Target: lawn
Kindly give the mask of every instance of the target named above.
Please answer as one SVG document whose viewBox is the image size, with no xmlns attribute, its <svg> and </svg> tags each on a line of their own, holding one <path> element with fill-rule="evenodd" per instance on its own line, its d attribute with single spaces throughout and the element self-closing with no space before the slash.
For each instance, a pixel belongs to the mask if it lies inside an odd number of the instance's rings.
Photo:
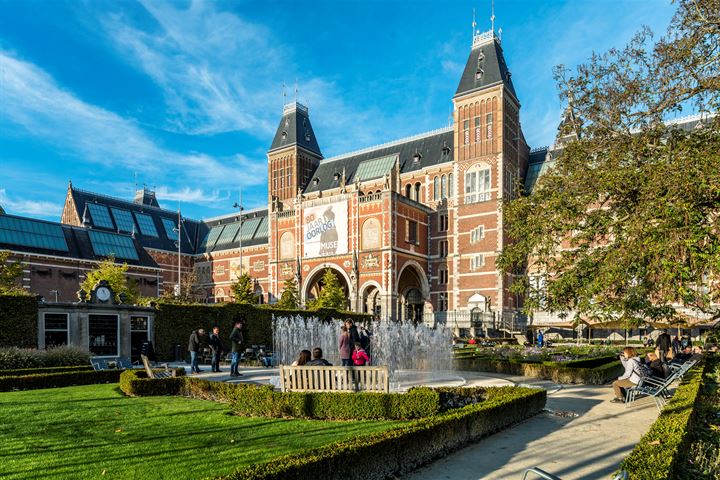
<svg viewBox="0 0 720 480">
<path fill-rule="evenodd" d="M 106 384 L 31 391 L 0 393 L 0 478 L 93 478 L 152 479 L 171 478 L 175 480 L 228 474 L 238 467 L 269 460 L 280 455 L 297 452 L 339 440 L 388 429 L 402 423 L 373 421 L 347 422 L 246 418 L 229 415 L 227 406 L 213 402 L 176 397 L 154 397 L 132 398 L 123 395 L 116 384 Z"/>
</svg>

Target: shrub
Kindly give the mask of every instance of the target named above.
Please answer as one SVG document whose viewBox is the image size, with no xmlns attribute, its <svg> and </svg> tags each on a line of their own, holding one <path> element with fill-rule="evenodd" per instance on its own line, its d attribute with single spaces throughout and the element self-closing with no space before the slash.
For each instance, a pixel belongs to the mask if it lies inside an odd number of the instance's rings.
<svg viewBox="0 0 720 480">
<path fill-rule="evenodd" d="M 184 368 L 175 368 L 175 377 L 162 379 L 154 379 L 148 378 L 145 370 L 127 370 L 122 373 L 119 378 L 120 388 L 126 395 L 133 396 L 150 396 L 173 395 L 179 394 L 186 373 Z M 163 370 L 155 370 L 159 372 Z"/>
<path fill-rule="evenodd" d="M 121 370 L 105 370 L 103 371 L 75 371 L 56 373 L 50 373 L 15 376 L 0 377 L 0 391 L 27 390 L 31 389 L 54 388 L 79 385 L 85 385 L 103 383 L 113 383 L 118 381 L 122 372 Z"/>
<path fill-rule="evenodd" d="M 37 347 L 38 329 L 37 331 L 38 317 L 38 308 L 37 299 L 33 296 L 5 295 L 0 295 L 0 348 L 8 347 L 32 348 Z M 0 368 L 8 368 L 2 367 L 0 363 Z"/>
<path fill-rule="evenodd" d="M 92 365 L 83 365 L 81 366 L 70 366 L 48 367 L 33 368 L 9 370 L 0 370 L 0 377 L 13 376 L 20 376 L 37 374 L 56 373 L 79 371 L 88 371 L 93 370 Z"/>
<path fill-rule="evenodd" d="M 0 349 L 0 370 L 65 366 L 89 365 L 89 354 L 76 347 L 62 346 L 51 348 L 46 350 L 11 348 Z"/>
<path fill-rule="evenodd" d="M 468 358 L 455 358 L 455 368 L 461 370 L 480 371 L 532 377 L 549 380 L 562 384 L 603 384 L 621 374 L 623 370 L 620 362 L 613 357 L 607 357 L 603 359 L 606 363 L 590 368 L 580 368 L 576 367 L 582 361 L 560 363 L 548 362 L 527 362 L 507 360 L 498 360 L 479 357 L 472 357 Z M 594 362 L 589 359 L 582 360 L 591 366 Z M 574 366 L 564 366 L 569 364 Z"/>
</svg>

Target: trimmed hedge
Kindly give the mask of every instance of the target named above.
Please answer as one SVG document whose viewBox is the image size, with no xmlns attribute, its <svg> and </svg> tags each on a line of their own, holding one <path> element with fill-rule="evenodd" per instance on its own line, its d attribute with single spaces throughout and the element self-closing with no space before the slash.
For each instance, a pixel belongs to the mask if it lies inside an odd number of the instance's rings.
<svg viewBox="0 0 720 480">
<path fill-rule="evenodd" d="M 185 353 L 189 335 L 192 331 L 201 328 L 209 331 L 215 326 L 220 326 L 220 334 L 226 346 L 229 347 L 229 335 L 232 329 L 232 320 L 239 314 L 243 314 L 246 319 L 243 331 L 245 345 L 272 345 L 272 315 L 300 315 L 304 317 L 317 317 L 322 320 L 328 320 L 332 318 L 352 318 L 357 322 L 366 322 L 372 319 L 370 315 L 324 309 L 314 310 L 284 310 L 271 307 L 246 304 L 225 303 L 219 304 L 182 304 L 161 302 L 156 305 L 157 310 L 154 321 L 155 349 L 159 358 L 172 358 L 173 346 L 180 343 Z"/>
<path fill-rule="evenodd" d="M 37 374 L 57 373 L 79 371 L 92 371 L 93 367 L 90 365 L 83 365 L 81 366 L 66 366 L 50 367 L 30 368 L 6 370 L 0 370 L 0 377 L 15 376 L 21 376 Z"/>
<path fill-rule="evenodd" d="M 553 381 L 560 384 L 604 384 L 622 374 L 623 368 L 619 360 L 612 361 L 612 357 L 608 357 L 609 363 L 601 364 L 592 368 L 583 368 L 564 366 L 559 362 L 532 363 L 528 362 L 514 362 L 502 360 L 495 360 L 479 357 L 472 358 L 455 358 L 455 368 L 459 370 L 491 372 L 531 377 Z M 592 359 L 582 360 L 589 363 Z M 576 361 L 576 365 L 581 361 Z"/>
<path fill-rule="evenodd" d="M 284 456 L 267 463 L 257 464 L 240 469 L 228 476 L 218 477 L 226 480 L 305 480 L 309 479 L 340 480 L 383 480 L 407 473 L 424 464 L 439 458 L 470 443 L 539 413 L 545 406 L 547 392 L 543 390 L 515 387 L 501 387 L 487 390 L 491 392 L 484 401 L 445 413 L 413 421 L 406 425 L 384 432 L 338 442 L 297 454 Z"/>
<path fill-rule="evenodd" d="M 628 457 L 621 463 L 621 470 L 627 471 L 630 480 L 686 479 L 680 471 L 679 457 L 687 450 L 690 444 L 690 435 L 695 407 L 702 382 L 703 372 L 703 367 L 697 365 L 688 372 L 670 400 L 648 432 L 644 435 Z"/>
<path fill-rule="evenodd" d="M 30 368 L 59 367 L 66 366 L 90 366 L 90 356 L 88 352 L 78 347 L 70 346 L 59 346 L 46 349 L 48 350 L 12 348 L 0 348 L 0 370 L 12 370 Z"/>
<path fill-rule="evenodd" d="M 37 348 L 38 328 L 38 304 L 35 296 L 30 296 L 0 295 L 0 348 L 5 347 Z"/>
<path fill-rule="evenodd" d="M 85 385 L 107 383 L 115 383 L 119 381 L 122 370 L 105 370 L 101 371 L 75 371 L 56 373 L 50 373 L 29 375 L 0 377 L 0 391 L 28 390 L 33 389 L 54 388 L 81 385 Z"/>
</svg>

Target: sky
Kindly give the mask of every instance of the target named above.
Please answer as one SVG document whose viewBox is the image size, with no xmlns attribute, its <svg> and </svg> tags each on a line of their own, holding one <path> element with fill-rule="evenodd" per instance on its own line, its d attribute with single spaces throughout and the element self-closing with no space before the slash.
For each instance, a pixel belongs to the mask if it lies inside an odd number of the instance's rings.
<svg viewBox="0 0 720 480">
<path fill-rule="evenodd" d="M 470 50 L 474 8 L 478 31 L 490 30 L 491 1 L 370 0 L 290 1 L 70 1 L 0 0 L 0 204 L 7 213 L 59 221 L 69 180 L 78 188 L 132 200 L 136 186 L 154 189 L 162 208 L 181 209 L 186 217 L 201 219 L 232 212 L 241 190 L 246 209 L 267 206 L 267 152 L 282 114 L 282 105 L 295 99 L 309 107 L 311 122 L 325 158 L 447 126 L 455 91 Z M 573 70 L 593 53 L 624 45 L 643 24 L 659 35 L 664 33 L 675 9 L 669 0 L 585 0 L 579 1 L 495 0 L 495 29 L 502 28 L 502 46 L 521 105 L 521 126 L 531 148 L 552 144 L 562 109 L 551 68 L 560 63 Z"/>
</svg>

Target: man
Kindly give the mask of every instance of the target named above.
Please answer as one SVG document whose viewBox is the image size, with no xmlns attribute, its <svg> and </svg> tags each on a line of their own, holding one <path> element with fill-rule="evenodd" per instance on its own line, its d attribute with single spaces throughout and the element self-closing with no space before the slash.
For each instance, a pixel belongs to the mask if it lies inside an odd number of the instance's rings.
<svg viewBox="0 0 720 480">
<path fill-rule="evenodd" d="M 666 329 L 663 329 L 662 333 L 658 337 L 656 341 L 656 347 L 658 350 L 658 355 L 661 362 L 666 362 L 666 356 L 672 345 L 672 340 Z"/>
<path fill-rule="evenodd" d="M 233 329 L 230 336 L 231 344 L 231 360 L 230 373 L 231 377 L 243 376 L 238 371 L 239 360 L 242 351 L 243 337 L 242 333 L 243 323 L 243 318 L 241 316 L 235 320 Z"/>
<path fill-rule="evenodd" d="M 204 329 L 199 329 L 192 332 L 189 339 L 188 348 L 190 352 L 191 360 L 191 374 L 200 373 L 201 371 L 198 365 L 198 354 L 200 349 L 200 345 L 201 339 L 205 334 Z"/>
<path fill-rule="evenodd" d="M 305 365 L 310 366 L 331 366 L 333 365 L 323 358 L 323 353 L 321 348 L 317 347 L 312 350 L 312 360 Z"/>
<path fill-rule="evenodd" d="M 209 342 L 208 342 L 212 352 L 212 357 L 211 366 L 212 372 L 220 372 L 220 359 L 223 348 L 222 342 L 219 336 L 219 326 L 214 326 L 212 332 L 209 336 Z"/>
<path fill-rule="evenodd" d="M 544 337 L 543 332 L 539 330 L 537 336 L 537 346 L 541 348 L 544 346 Z"/>
</svg>

